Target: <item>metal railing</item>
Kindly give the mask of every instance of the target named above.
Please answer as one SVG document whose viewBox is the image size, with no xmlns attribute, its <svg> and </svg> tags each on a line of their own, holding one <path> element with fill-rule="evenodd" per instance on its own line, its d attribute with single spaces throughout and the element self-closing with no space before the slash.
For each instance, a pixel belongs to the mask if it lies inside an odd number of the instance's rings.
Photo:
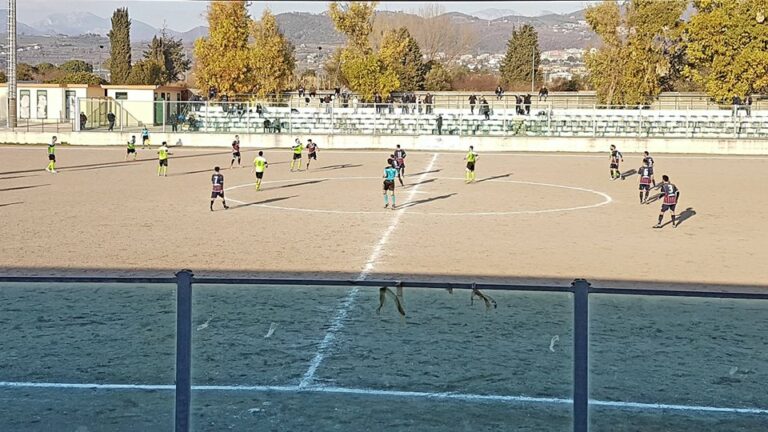
<svg viewBox="0 0 768 432">
<path fill-rule="evenodd" d="M 177 432 L 190 432 L 190 417 L 192 386 L 192 356 L 193 352 L 192 331 L 193 292 L 195 285 L 234 285 L 258 287 L 263 286 L 344 287 L 377 290 L 381 287 L 400 285 L 409 288 L 421 288 L 431 290 L 466 290 L 492 292 L 506 291 L 550 293 L 568 293 L 572 295 L 573 325 L 573 360 L 572 364 L 573 378 L 572 399 L 573 431 L 578 432 L 589 431 L 590 383 L 589 355 L 590 349 L 590 295 L 605 294 L 624 296 L 641 296 L 728 299 L 768 300 L 768 293 L 638 289 L 594 288 L 585 279 L 577 279 L 569 286 L 530 286 L 478 283 L 366 280 L 253 279 L 231 278 L 195 278 L 190 270 L 182 270 L 173 278 L 60 277 L 0 277 L 0 283 L 27 283 L 40 284 L 47 283 L 120 284 L 176 284 L 176 311 L 175 426 Z"/>
</svg>

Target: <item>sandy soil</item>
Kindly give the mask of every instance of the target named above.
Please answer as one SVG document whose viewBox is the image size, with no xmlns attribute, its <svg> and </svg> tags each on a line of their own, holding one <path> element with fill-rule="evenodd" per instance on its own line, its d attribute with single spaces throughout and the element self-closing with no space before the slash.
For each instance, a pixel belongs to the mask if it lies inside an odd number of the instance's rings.
<svg viewBox="0 0 768 432">
<path fill-rule="evenodd" d="M 271 164 L 262 193 L 252 189 L 253 178 L 248 169 L 224 170 L 228 197 L 240 201 L 227 211 L 209 212 L 210 175 L 213 165 L 229 166 L 229 153 L 223 150 L 174 148 L 167 179 L 155 176 L 154 150 L 139 150 L 141 161 L 124 163 L 122 148 L 74 148 L 63 146 L 57 151 L 60 173 L 55 176 L 42 171 L 47 162 L 45 148 L 0 147 L 0 213 L 4 222 L 0 228 L 0 275 L 49 275 L 58 274 L 169 275 L 185 267 L 200 275 L 258 275 L 267 276 L 358 277 L 385 230 L 395 221 L 395 213 L 383 209 L 380 177 L 386 152 L 322 152 L 310 171 L 288 172 L 288 150 L 267 150 L 266 155 Z M 768 249 L 768 229 L 763 224 L 768 198 L 760 189 L 768 180 L 768 158 L 737 158 L 657 155 L 656 175 L 667 173 L 682 192 L 679 208 L 687 216 L 679 228 L 651 229 L 661 204 L 639 205 L 636 176 L 611 182 L 604 155 L 528 154 L 483 154 L 479 148 L 478 180 L 490 179 L 471 185 L 463 184 L 463 154 L 439 153 L 431 173 L 419 176 L 432 159 L 433 153 L 409 153 L 407 187 L 398 189 L 398 199 L 406 206 L 369 277 L 428 278 L 564 284 L 583 276 L 597 286 L 743 285 L 764 286 L 768 272 L 761 259 Z M 490 214 L 594 206 L 605 200 L 602 195 L 582 190 L 530 184 L 526 182 L 575 187 L 610 195 L 610 204 L 578 210 L 529 214 Z M 624 171 L 640 165 L 639 155 L 625 155 Z M 246 166 L 255 157 L 251 148 L 243 154 Z"/>
</svg>

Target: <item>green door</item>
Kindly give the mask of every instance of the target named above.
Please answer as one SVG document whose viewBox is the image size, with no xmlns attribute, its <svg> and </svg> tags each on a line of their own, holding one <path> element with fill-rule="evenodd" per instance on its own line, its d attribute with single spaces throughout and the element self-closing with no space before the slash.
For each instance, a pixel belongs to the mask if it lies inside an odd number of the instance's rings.
<svg viewBox="0 0 768 432">
<path fill-rule="evenodd" d="M 164 116 L 164 111 L 165 107 L 164 100 L 158 100 L 156 95 L 154 105 L 154 126 L 162 125 Z"/>
</svg>

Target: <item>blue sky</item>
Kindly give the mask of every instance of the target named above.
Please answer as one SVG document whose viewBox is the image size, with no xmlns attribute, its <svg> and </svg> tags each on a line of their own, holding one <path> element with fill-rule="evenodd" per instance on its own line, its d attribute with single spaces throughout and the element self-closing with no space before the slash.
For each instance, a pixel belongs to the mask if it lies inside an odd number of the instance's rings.
<svg viewBox="0 0 768 432">
<path fill-rule="evenodd" d="M 174 30 L 185 31 L 197 26 L 205 24 L 204 13 L 208 2 L 185 0 L 59 0 L 17 0 L 19 21 L 29 24 L 42 20 L 51 14 L 73 12 L 89 12 L 102 17 L 108 17 L 118 7 L 128 7 L 131 17 L 158 27 L 165 23 Z M 522 15 L 536 16 L 548 11 L 558 13 L 566 13 L 581 9 L 595 1 L 465 1 L 463 2 L 436 2 L 448 11 L 468 13 L 490 9 L 501 9 L 512 10 Z M 293 12 L 307 12 L 318 13 L 326 10 L 329 2 L 323 1 L 310 2 L 306 1 L 254 1 L 251 10 L 253 15 L 257 16 L 268 6 L 274 13 Z M 381 2 L 378 8 L 384 10 L 395 10 L 414 11 L 428 2 Z"/>
</svg>

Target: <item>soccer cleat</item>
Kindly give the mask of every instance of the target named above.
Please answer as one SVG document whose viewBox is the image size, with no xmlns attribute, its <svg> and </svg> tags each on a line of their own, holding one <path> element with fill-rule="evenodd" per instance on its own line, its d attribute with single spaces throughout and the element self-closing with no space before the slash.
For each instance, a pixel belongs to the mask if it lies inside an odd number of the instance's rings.
<svg viewBox="0 0 768 432">
<path fill-rule="evenodd" d="M 679 223 L 674 223 L 672 224 L 673 228 L 677 228 L 678 224 Z"/>
<path fill-rule="evenodd" d="M 389 206 L 389 205 L 387 202 L 384 207 L 384 208 L 388 208 Z"/>
<path fill-rule="evenodd" d="M 224 208 L 225 210 L 230 208 L 230 207 L 225 205 Z"/>
<path fill-rule="evenodd" d="M 662 225 L 661 224 L 657 224 L 652 227 L 657 229 L 659 228 L 662 228 Z"/>
</svg>

